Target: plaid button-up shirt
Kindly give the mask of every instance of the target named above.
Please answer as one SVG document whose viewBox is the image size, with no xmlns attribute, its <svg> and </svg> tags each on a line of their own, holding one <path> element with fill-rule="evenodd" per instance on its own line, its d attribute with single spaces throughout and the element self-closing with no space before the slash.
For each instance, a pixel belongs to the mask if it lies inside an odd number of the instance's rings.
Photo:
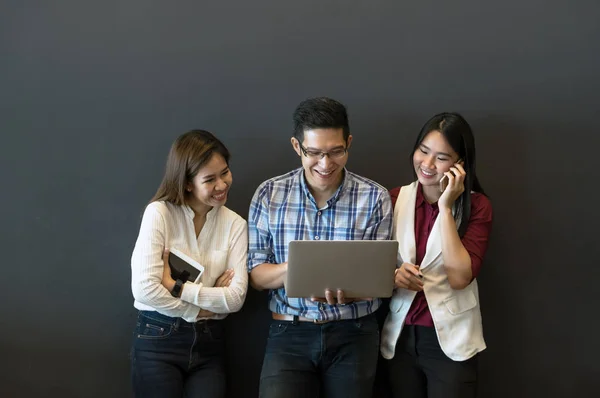
<svg viewBox="0 0 600 398">
<path fill-rule="evenodd" d="M 288 261 L 288 243 L 293 240 L 391 240 L 393 213 L 389 194 L 387 190 L 373 181 L 345 170 L 343 181 L 339 188 L 323 208 L 319 209 L 306 184 L 302 167 L 283 175 L 264 181 L 257 189 L 250 205 L 248 222 L 249 236 L 248 267 L 249 272 L 255 267 L 263 263 L 282 263 Z M 332 305 L 314 302 L 307 298 L 288 298 L 283 287 L 269 292 L 269 309 L 275 313 L 296 315 L 319 320 L 355 319 L 373 313 L 380 305 L 382 300 L 360 301 L 345 305 Z"/>
</svg>

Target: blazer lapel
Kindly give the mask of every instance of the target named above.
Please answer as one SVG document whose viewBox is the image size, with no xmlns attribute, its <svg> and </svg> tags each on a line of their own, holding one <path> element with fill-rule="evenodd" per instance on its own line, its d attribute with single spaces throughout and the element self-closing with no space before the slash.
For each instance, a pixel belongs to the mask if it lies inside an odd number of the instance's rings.
<svg viewBox="0 0 600 398">
<path fill-rule="evenodd" d="M 416 260 L 416 243 L 414 229 L 415 208 L 417 188 L 417 182 L 413 182 L 412 184 L 402 187 L 397 200 L 394 213 L 394 221 L 396 226 L 393 238 L 399 242 L 399 266 L 403 262 L 414 263 Z"/>
<path fill-rule="evenodd" d="M 434 262 L 442 253 L 442 247 L 440 225 L 440 220 L 439 215 L 435 221 L 431 231 L 427 242 L 426 251 L 425 255 L 420 266 L 421 270 L 426 268 Z"/>
<path fill-rule="evenodd" d="M 442 254 L 441 227 L 439 214 L 435 221 L 430 234 L 428 240 L 426 248 L 426 252 L 422 262 L 420 265 L 420 269 L 425 268 L 435 262 Z M 452 212 L 454 217 L 456 211 L 453 206 Z"/>
</svg>

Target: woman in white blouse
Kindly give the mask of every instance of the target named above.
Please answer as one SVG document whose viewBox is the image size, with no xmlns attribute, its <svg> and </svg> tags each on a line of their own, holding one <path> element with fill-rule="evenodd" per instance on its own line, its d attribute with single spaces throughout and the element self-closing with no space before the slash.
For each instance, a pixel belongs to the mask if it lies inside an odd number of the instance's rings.
<svg viewBox="0 0 600 398">
<path fill-rule="evenodd" d="M 131 352 L 133 389 L 136 397 L 225 397 L 224 332 L 221 320 L 229 313 L 241 310 L 247 290 L 246 258 L 247 254 L 247 224 L 243 218 L 224 206 L 232 183 L 228 149 L 208 131 L 194 130 L 180 136 L 171 147 L 162 183 L 144 213 L 138 238 L 132 256 L 132 291 L 135 299 L 134 305 L 139 311 Z M 202 265 L 206 269 L 197 283 L 174 279 L 168 264 L 168 252 L 170 248 L 177 249 Z"/>
</svg>

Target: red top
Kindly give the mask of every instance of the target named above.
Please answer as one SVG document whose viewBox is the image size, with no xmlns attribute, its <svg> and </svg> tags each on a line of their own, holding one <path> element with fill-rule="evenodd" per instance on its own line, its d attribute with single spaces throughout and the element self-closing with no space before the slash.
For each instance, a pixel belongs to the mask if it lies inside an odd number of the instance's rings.
<svg viewBox="0 0 600 398">
<path fill-rule="evenodd" d="M 492 208 L 491 203 L 487 197 L 480 193 L 471 193 L 471 213 L 467 229 L 461 241 L 471 258 L 472 275 L 474 279 L 479 273 L 484 255 L 487 249 L 488 239 L 491 231 L 492 217 Z M 424 257 L 428 238 L 435 221 L 439 213 L 438 203 L 429 204 L 424 197 L 421 184 L 419 184 L 417 192 L 415 210 L 416 265 L 419 265 Z M 405 324 L 434 327 L 433 320 L 423 291 L 417 293 L 406 318 Z M 389 190 L 394 207 L 401 187 Z"/>
</svg>

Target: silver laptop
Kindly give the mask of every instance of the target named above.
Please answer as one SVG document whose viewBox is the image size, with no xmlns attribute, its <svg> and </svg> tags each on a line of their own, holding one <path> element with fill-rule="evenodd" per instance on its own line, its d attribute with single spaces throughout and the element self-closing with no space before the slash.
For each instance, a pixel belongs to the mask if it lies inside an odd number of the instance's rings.
<svg viewBox="0 0 600 398">
<path fill-rule="evenodd" d="M 393 290 L 398 248 L 398 242 L 394 240 L 387 240 L 311 241 L 307 240 L 289 242 L 287 278 L 285 283 L 286 295 L 290 297 L 323 297 L 326 289 L 330 289 L 335 293 L 338 289 L 342 289 L 348 298 L 364 298 L 391 297 Z"/>
</svg>

